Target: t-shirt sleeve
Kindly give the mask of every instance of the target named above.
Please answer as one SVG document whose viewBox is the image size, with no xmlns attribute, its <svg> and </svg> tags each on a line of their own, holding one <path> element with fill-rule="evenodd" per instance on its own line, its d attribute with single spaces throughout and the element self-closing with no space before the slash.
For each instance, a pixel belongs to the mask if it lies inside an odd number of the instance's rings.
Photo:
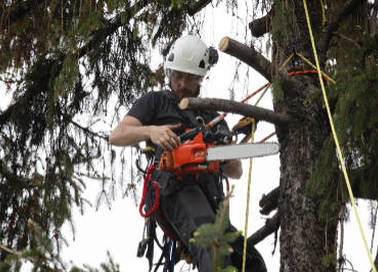
<svg viewBox="0 0 378 272">
<path fill-rule="evenodd" d="M 151 123 L 153 121 L 155 114 L 156 109 L 155 96 L 153 92 L 150 92 L 138 99 L 133 105 L 130 110 L 127 114 L 127 116 L 131 116 L 139 120 L 143 125 L 147 125 Z"/>
</svg>

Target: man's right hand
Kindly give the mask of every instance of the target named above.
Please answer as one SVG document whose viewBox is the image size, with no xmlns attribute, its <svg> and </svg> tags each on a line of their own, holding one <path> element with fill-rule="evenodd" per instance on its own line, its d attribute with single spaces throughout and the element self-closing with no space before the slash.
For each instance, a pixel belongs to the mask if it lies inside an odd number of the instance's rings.
<svg viewBox="0 0 378 272">
<path fill-rule="evenodd" d="M 171 151 L 177 147 L 180 143 L 180 139 L 173 131 L 181 127 L 181 124 L 177 124 L 173 125 L 153 126 L 150 127 L 150 140 L 155 144 L 159 146 L 164 150 Z"/>
</svg>

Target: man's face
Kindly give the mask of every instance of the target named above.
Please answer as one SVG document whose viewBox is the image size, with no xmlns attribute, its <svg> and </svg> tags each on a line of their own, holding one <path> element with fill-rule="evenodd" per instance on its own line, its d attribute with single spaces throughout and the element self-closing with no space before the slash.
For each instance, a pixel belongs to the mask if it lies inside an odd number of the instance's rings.
<svg viewBox="0 0 378 272">
<path fill-rule="evenodd" d="M 178 71 L 173 70 L 171 75 L 170 78 L 170 82 L 171 88 L 172 90 L 179 99 L 180 100 L 185 97 L 194 97 L 198 96 L 199 87 L 201 82 L 202 82 L 203 77 L 196 75 Z"/>
</svg>

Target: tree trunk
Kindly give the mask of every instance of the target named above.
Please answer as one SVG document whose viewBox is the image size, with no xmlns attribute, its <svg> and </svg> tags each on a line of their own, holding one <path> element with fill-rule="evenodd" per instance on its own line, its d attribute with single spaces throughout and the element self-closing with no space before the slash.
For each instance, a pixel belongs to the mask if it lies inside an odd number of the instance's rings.
<svg viewBox="0 0 378 272">
<path fill-rule="evenodd" d="M 335 271 L 335 264 L 328 267 L 323 265 L 324 257 L 333 253 L 336 230 L 336 224 L 326 226 L 324 222 L 320 221 L 317 214 L 318 202 L 306 195 L 306 183 L 315 168 L 315 164 L 324 141 L 329 132 L 329 125 L 320 99 L 309 103 L 305 103 L 309 97 L 319 86 L 316 80 L 308 77 L 298 78 L 299 84 L 296 89 L 296 95 L 283 90 L 283 94 L 277 97 L 277 90 L 275 90 L 276 97 L 274 105 L 275 111 L 284 114 L 288 114 L 294 117 L 289 129 L 285 130 L 278 129 L 277 134 L 281 147 L 280 159 L 281 165 L 279 208 L 281 226 L 280 243 L 281 272 L 326 271 Z M 313 59 L 312 51 L 303 9 L 302 1 L 297 1 L 296 6 L 286 6 L 294 3 L 289 1 L 285 4 L 275 3 L 275 14 L 283 14 L 287 21 L 281 25 L 282 21 L 273 18 L 273 40 L 275 45 L 273 57 L 276 71 L 292 52 L 293 40 L 287 37 L 293 37 L 293 33 L 282 33 L 279 29 L 283 27 L 287 32 L 294 29 L 290 23 L 296 23 L 295 49 L 309 59 Z M 309 10 L 317 13 L 310 13 L 311 19 L 319 18 L 319 1 L 308 2 Z M 318 21 L 312 21 L 312 26 L 315 33 L 319 25 Z M 325 231 L 328 235 L 325 240 Z"/>
</svg>

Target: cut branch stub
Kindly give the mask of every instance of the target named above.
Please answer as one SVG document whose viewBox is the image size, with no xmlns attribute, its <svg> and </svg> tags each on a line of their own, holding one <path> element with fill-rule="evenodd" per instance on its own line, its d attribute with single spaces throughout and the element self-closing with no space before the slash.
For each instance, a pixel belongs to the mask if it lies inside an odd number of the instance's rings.
<svg viewBox="0 0 378 272">
<path fill-rule="evenodd" d="M 262 75 L 270 82 L 272 82 L 271 67 L 271 62 L 267 59 L 260 53 L 253 48 L 243 44 L 228 37 L 223 37 L 218 46 L 219 50 L 223 52 L 233 56 L 244 62 L 248 65 L 252 67 L 258 72 Z"/>
<path fill-rule="evenodd" d="M 269 122 L 282 127 L 287 127 L 291 119 L 289 116 L 266 109 L 238 102 L 228 100 L 224 99 L 210 98 L 183 98 L 179 104 L 179 108 L 183 110 L 190 109 L 207 110 L 227 112 L 240 114 L 244 116 L 253 117 L 256 119 Z"/>
<path fill-rule="evenodd" d="M 257 37 L 259 37 L 270 31 L 271 20 L 272 14 L 274 9 L 272 8 L 266 15 L 253 21 L 249 23 L 249 29 L 251 30 L 252 36 Z"/>
<path fill-rule="evenodd" d="M 278 229 L 280 225 L 280 215 L 278 211 L 273 217 L 266 220 L 266 224 L 249 237 L 248 236 L 247 242 L 248 244 L 255 245 L 266 238 L 268 236 L 278 230 Z"/>
<path fill-rule="evenodd" d="M 267 215 L 272 211 L 278 207 L 278 201 L 280 189 L 278 186 L 277 188 L 276 188 L 266 195 L 263 195 L 260 201 L 259 200 L 259 205 L 261 208 L 260 213 L 266 215 Z"/>
</svg>

